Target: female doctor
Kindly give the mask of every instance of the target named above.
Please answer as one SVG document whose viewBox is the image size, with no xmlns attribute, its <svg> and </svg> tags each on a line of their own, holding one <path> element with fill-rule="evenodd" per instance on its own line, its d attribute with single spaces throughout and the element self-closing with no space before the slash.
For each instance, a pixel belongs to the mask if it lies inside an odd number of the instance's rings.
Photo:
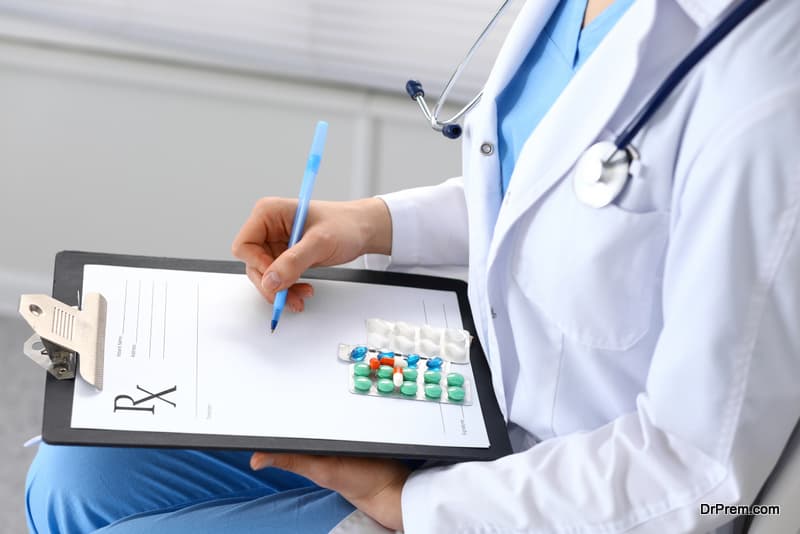
<svg viewBox="0 0 800 534">
<path fill-rule="evenodd" d="M 463 130 L 463 177 L 378 198 L 338 203 L 312 202 L 303 240 L 286 251 L 296 200 L 261 199 L 233 243 L 233 253 L 247 264 L 247 274 L 268 301 L 281 289 L 290 288 L 288 308 L 301 312 L 314 288 L 295 282 L 308 266 L 340 264 L 364 254 L 389 255 L 393 266 L 468 264 L 470 301 L 481 343 L 490 361 L 495 389 L 516 453 L 492 462 L 474 462 L 414 471 L 393 461 L 256 453 L 249 460 L 254 474 L 232 456 L 206 452 L 197 468 L 176 459 L 189 451 L 131 451 L 125 461 L 160 462 L 181 472 L 172 503 L 151 516 L 140 503 L 109 514 L 110 531 L 193 528 L 234 530 L 252 516 L 251 529 L 268 531 L 302 509 L 309 524 L 296 531 L 359 531 L 379 525 L 408 532 L 700 532 L 731 528 L 732 515 L 701 515 L 701 504 L 750 504 L 771 472 L 800 414 L 800 92 L 800 7 L 795 0 L 769 0 L 735 29 L 689 75 L 633 140 L 640 158 L 618 194 L 605 207 L 595 208 L 578 199 L 573 174 L 582 152 L 595 141 L 612 139 L 693 44 L 730 4 L 730 0 L 530 0 L 524 5 L 497 59 L 478 105 L 467 115 Z M 29 521 L 42 531 L 55 515 L 51 492 L 41 480 L 81 453 L 46 446 L 32 466 L 28 491 Z M 216 503 L 209 486 L 230 488 L 235 475 L 244 480 L 283 480 L 272 489 L 306 504 L 269 508 L 256 499 L 227 505 L 221 497 L 215 515 L 198 503 Z M 319 508 L 297 482 L 276 478 L 285 470 L 310 478 L 335 505 Z M 135 483 L 154 492 L 164 473 L 140 474 Z"/>
</svg>

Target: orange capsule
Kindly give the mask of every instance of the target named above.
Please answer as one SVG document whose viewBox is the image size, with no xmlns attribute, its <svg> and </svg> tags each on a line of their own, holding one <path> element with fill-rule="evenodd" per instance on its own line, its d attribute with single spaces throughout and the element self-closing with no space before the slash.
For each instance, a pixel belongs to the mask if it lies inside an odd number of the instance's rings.
<svg viewBox="0 0 800 534">
<path fill-rule="evenodd" d="M 388 357 L 383 357 L 381 358 L 380 359 L 380 364 L 382 365 L 386 365 L 392 367 L 394 367 L 394 358 Z"/>
<path fill-rule="evenodd" d="M 373 357 L 372 357 L 369 362 L 370 369 L 373 371 L 377 371 L 380 365 L 380 363 L 377 358 Z"/>
</svg>

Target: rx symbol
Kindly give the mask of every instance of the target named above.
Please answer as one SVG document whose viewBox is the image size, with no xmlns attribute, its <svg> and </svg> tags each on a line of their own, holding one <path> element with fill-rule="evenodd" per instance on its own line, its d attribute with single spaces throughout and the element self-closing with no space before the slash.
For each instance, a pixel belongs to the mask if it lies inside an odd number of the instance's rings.
<svg viewBox="0 0 800 534">
<path fill-rule="evenodd" d="M 135 399 L 128 395 L 119 395 L 114 398 L 114 413 L 119 410 L 130 411 L 147 411 L 154 415 L 155 412 L 155 400 L 159 400 L 175 407 L 177 404 L 164 397 L 169 394 L 177 390 L 177 386 L 161 391 L 155 394 L 136 384 L 136 388 L 147 395 L 139 399 Z M 148 406 L 139 406 L 149 401 L 153 401 L 152 405 Z M 119 401 L 128 401 L 131 405 L 121 405 Z"/>
</svg>

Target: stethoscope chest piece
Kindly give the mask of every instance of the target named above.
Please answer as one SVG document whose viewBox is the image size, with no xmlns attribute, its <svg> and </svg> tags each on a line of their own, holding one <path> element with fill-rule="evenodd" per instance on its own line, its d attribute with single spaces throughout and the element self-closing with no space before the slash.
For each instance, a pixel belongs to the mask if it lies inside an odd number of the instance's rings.
<svg viewBox="0 0 800 534">
<path fill-rule="evenodd" d="M 619 150 L 613 142 L 603 141 L 595 144 L 588 148 L 581 156 L 576 164 L 573 176 L 573 185 L 576 196 L 583 203 L 594 208 L 601 208 L 611 203 L 620 193 L 628 181 L 631 160 L 635 157 L 631 150 Z"/>
</svg>

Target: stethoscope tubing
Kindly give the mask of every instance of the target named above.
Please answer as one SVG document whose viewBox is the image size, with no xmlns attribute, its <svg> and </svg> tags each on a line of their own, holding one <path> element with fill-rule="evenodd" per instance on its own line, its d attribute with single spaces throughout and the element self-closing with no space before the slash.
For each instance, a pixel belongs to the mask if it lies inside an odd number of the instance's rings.
<svg viewBox="0 0 800 534">
<path fill-rule="evenodd" d="M 453 139 L 458 138 L 461 133 L 461 129 L 457 122 L 467 113 L 475 107 L 482 97 L 483 91 L 481 91 L 456 113 L 448 119 L 443 121 L 439 120 L 439 115 L 453 87 L 476 52 L 512 0 L 503 0 L 491 19 L 473 43 L 446 83 L 432 111 L 428 106 L 424 96 L 424 91 L 420 82 L 416 80 L 409 80 L 406 84 L 406 91 L 411 98 L 416 101 L 421 111 L 434 130 L 443 132 L 446 137 Z"/>
<path fill-rule="evenodd" d="M 438 116 L 455 83 L 489 33 L 496 24 L 500 17 L 512 0 L 504 0 L 497 10 L 492 18 L 474 42 L 463 59 L 458 65 L 447 82 L 435 105 L 431 116 L 436 123 L 440 126 L 457 121 L 465 114 L 476 105 L 482 95 L 481 90 L 472 100 L 450 119 L 441 123 L 438 120 Z"/>
<path fill-rule="evenodd" d="M 617 150 L 629 150 L 636 153 L 632 146 L 632 141 L 695 66 L 750 14 L 767 0 L 743 0 L 730 10 L 714 28 L 696 45 L 692 49 L 669 74 L 650 97 L 638 110 L 616 138 L 613 143 Z M 483 94 L 482 90 L 466 105 L 448 120 L 440 121 L 438 117 L 440 112 L 455 84 L 479 47 L 512 0 L 504 0 L 492 18 L 477 38 L 448 80 L 433 109 L 430 110 L 425 100 L 421 83 L 410 79 L 405 88 L 410 97 L 416 101 L 424 116 L 434 130 L 443 132 L 446 137 L 454 139 L 460 136 L 461 129 L 456 122 L 477 105 Z M 607 159 L 614 157 L 612 152 Z"/>
<path fill-rule="evenodd" d="M 630 145 L 635 137 L 644 126 L 660 108 L 690 71 L 735 28 L 750 14 L 767 0 L 743 0 L 689 52 L 679 64 L 673 69 L 643 106 L 637 112 L 629 123 L 615 139 L 614 144 L 618 150 L 623 150 Z"/>
</svg>

